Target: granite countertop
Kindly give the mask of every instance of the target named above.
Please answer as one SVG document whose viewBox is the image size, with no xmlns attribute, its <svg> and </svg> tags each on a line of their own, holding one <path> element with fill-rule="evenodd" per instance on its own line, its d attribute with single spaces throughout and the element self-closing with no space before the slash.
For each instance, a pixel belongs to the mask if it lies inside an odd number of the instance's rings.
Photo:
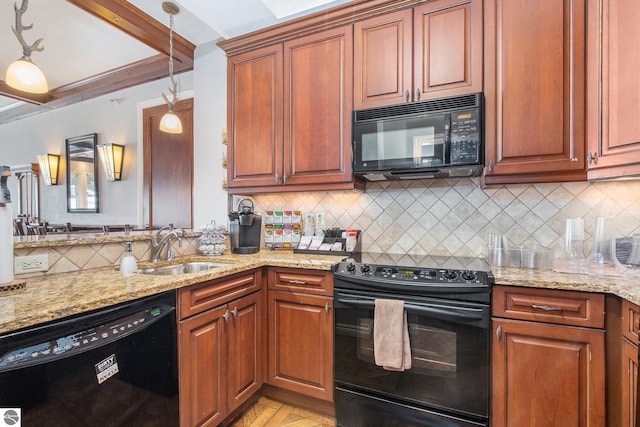
<svg viewBox="0 0 640 427">
<path fill-rule="evenodd" d="M 248 255 L 224 255 L 215 257 L 199 256 L 189 256 L 175 259 L 171 263 L 193 261 L 208 261 L 226 263 L 230 265 L 203 272 L 171 276 L 136 274 L 126 278 L 114 267 L 87 270 L 76 272 L 50 275 L 26 279 L 26 286 L 13 290 L 0 291 L 0 334 L 46 322 L 166 291 L 180 288 L 201 282 L 264 266 L 303 268 L 307 269 L 330 270 L 333 263 L 338 262 L 343 256 L 329 256 L 298 254 L 288 251 L 272 251 L 264 250 L 256 254 Z M 141 262 L 139 268 L 149 267 L 151 263 Z M 153 264 L 158 266 L 170 263 L 165 262 Z"/>
<path fill-rule="evenodd" d="M 543 270 L 512 268 L 499 268 L 492 268 L 496 284 L 542 288 L 614 294 L 635 304 L 640 305 L 640 275 L 601 276 L 573 273 L 565 273 L 548 270 Z"/>
<path fill-rule="evenodd" d="M 101 268 L 61 274 L 55 274 L 26 279 L 26 286 L 17 289 L 0 291 L 0 334 L 104 307 L 218 278 L 264 266 L 329 270 L 333 264 L 341 260 L 343 256 L 331 256 L 299 254 L 288 251 L 263 250 L 257 254 L 247 255 L 235 255 L 231 254 L 213 257 L 195 255 L 178 258 L 171 262 L 157 263 L 153 266 L 192 261 L 210 261 L 230 264 L 205 272 L 172 276 L 135 274 L 126 278 L 114 267 Z M 640 276 L 631 277 L 599 276 L 570 273 L 560 273 L 549 270 L 540 270 L 509 268 L 494 268 L 495 284 L 614 294 L 640 306 Z M 149 233 L 142 232 L 138 238 L 149 239 Z M 149 262 L 139 262 L 139 268 L 151 266 Z M 51 240 L 47 239 L 46 246 L 51 246 Z M 65 245 L 68 240 L 60 239 Z M 114 236 L 116 240 L 124 236 Z M 101 242 L 106 238 L 100 235 Z"/>
</svg>

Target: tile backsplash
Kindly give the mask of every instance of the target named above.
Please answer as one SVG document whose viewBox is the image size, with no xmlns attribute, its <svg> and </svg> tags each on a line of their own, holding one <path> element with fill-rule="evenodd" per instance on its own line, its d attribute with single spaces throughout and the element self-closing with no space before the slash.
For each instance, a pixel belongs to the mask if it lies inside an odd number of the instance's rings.
<svg viewBox="0 0 640 427">
<path fill-rule="evenodd" d="M 298 209 L 304 212 L 325 212 L 327 227 L 356 228 L 363 230 L 362 250 L 373 252 L 405 253 L 423 255 L 485 256 L 488 234 L 495 232 L 503 234 L 514 244 L 530 247 L 538 246 L 555 249 L 557 255 L 562 251 L 566 218 L 584 218 L 585 230 L 585 254 L 589 253 L 591 243 L 590 239 L 597 216 L 615 217 L 618 237 L 624 237 L 640 232 L 640 181 L 589 182 L 507 185 L 480 188 L 478 178 L 464 179 L 384 182 L 367 184 L 366 192 L 343 191 L 268 194 L 253 196 L 257 211 L 263 213 L 267 210 Z"/>
</svg>

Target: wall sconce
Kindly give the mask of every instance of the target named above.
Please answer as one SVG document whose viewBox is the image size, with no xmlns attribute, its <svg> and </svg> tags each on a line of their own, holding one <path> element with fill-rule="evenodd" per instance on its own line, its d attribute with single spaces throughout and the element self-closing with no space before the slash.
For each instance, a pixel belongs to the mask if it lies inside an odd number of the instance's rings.
<svg viewBox="0 0 640 427">
<path fill-rule="evenodd" d="M 121 181 L 124 153 L 124 146 L 117 144 L 101 144 L 96 146 L 108 181 Z"/>
<path fill-rule="evenodd" d="M 37 159 L 39 164 L 41 174 L 43 178 L 46 185 L 58 185 L 58 176 L 60 156 L 52 154 L 47 154 L 45 155 L 37 155 Z"/>
</svg>

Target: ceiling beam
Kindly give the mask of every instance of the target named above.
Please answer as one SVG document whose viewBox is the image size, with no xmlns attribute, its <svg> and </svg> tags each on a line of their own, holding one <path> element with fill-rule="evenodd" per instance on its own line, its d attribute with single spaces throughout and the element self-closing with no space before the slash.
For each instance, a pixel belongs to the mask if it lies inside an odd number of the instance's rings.
<svg viewBox="0 0 640 427">
<path fill-rule="evenodd" d="M 104 21 L 159 52 L 159 54 L 85 79 L 52 89 L 46 94 L 30 94 L 16 90 L 8 86 L 4 81 L 0 81 L 0 95 L 24 101 L 28 104 L 0 113 L 0 123 L 11 121 L 24 116 L 33 114 L 39 110 L 38 106 L 56 108 L 155 80 L 168 77 L 169 29 L 125 0 L 66 0 L 71 4 Z M 192 70 L 195 46 L 178 34 L 174 33 L 174 70 L 176 74 Z"/>
</svg>

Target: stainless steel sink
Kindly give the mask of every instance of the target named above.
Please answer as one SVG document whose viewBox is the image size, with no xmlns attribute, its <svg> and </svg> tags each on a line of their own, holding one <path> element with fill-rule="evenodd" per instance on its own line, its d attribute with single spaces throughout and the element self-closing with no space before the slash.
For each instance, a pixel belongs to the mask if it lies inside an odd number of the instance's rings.
<svg viewBox="0 0 640 427">
<path fill-rule="evenodd" d="M 188 262 L 185 263 L 163 266 L 138 269 L 137 273 L 141 274 L 162 275 L 176 275 L 203 272 L 230 265 L 229 263 L 209 262 Z"/>
</svg>

